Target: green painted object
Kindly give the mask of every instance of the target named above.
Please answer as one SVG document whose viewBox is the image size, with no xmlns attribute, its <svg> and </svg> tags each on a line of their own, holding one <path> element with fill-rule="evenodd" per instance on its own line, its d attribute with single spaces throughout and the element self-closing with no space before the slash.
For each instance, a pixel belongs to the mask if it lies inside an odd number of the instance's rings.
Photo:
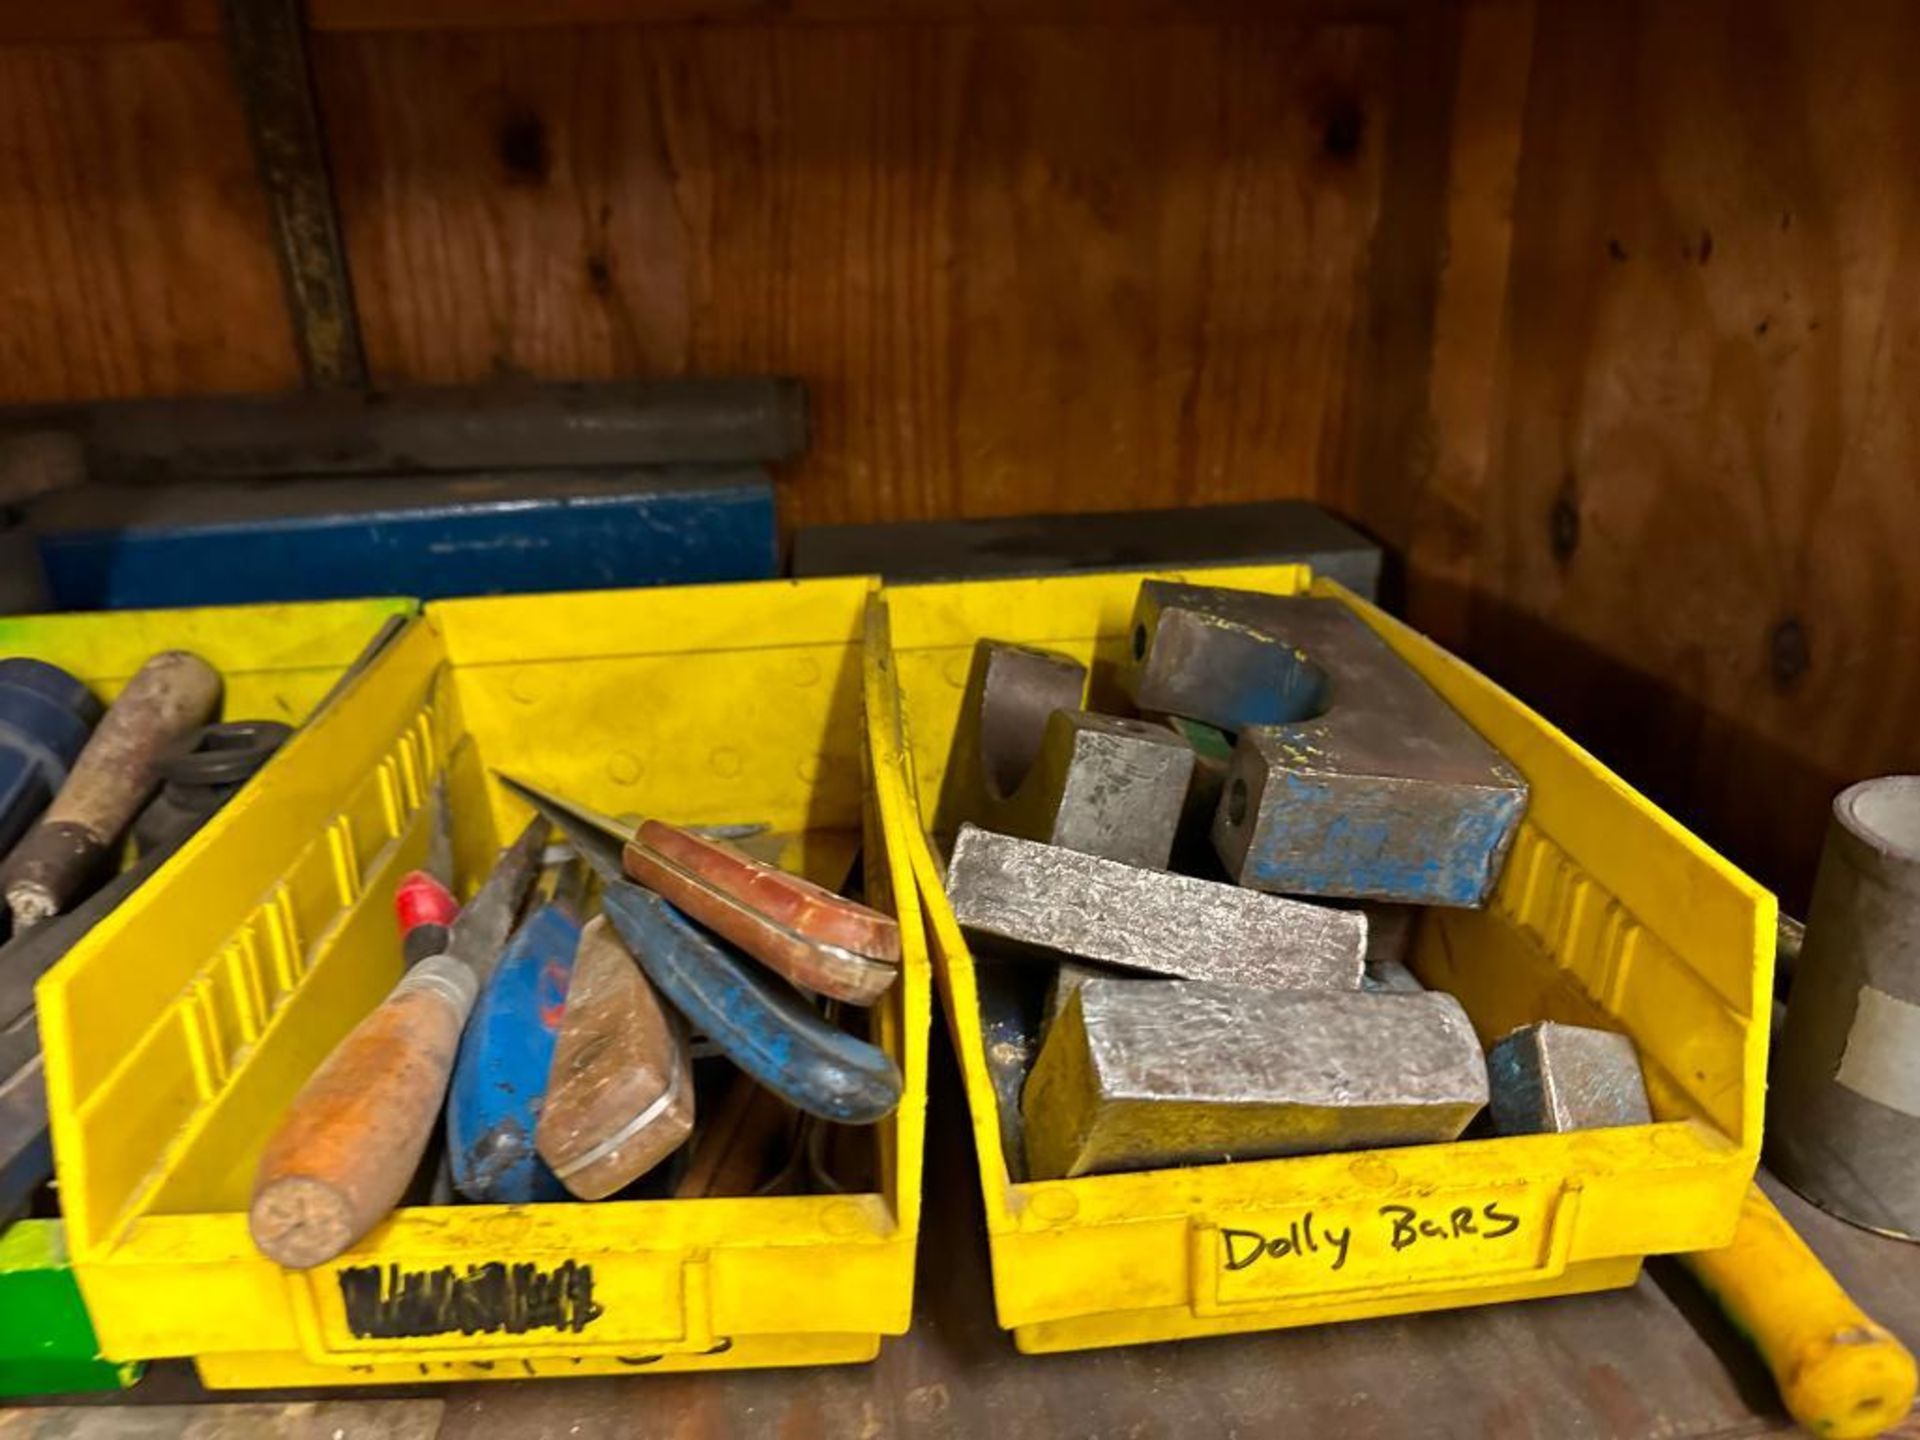
<svg viewBox="0 0 1920 1440">
<path fill-rule="evenodd" d="M 119 1364 L 99 1358 L 97 1340 L 68 1260 L 62 1224 L 56 1220 L 22 1220 L 0 1232 L 0 1398 L 125 1389 L 138 1381 L 145 1367 L 138 1362 Z"/>
</svg>

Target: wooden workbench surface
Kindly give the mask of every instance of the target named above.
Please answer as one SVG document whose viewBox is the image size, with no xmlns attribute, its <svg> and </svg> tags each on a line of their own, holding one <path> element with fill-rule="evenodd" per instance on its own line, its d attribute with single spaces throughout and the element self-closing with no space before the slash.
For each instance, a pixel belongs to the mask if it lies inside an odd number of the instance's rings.
<svg viewBox="0 0 1920 1440">
<path fill-rule="evenodd" d="M 1046 1357 L 1021 1357 L 993 1321 L 977 1181 L 950 1056 L 938 1043 L 916 1322 L 912 1335 L 888 1343 L 875 1365 L 822 1370 L 491 1383 L 354 1398 L 351 1392 L 315 1392 L 296 1404 L 204 1404 L 241 1397 L 201 1396 L 184 1367 L 160 1367 L 114 1408 L 0 1411 L 0 1440 L 169 1440 L 175 1436 L 275 1434 L 320 1440 L 495 1440 L 502 1436 L 584 1440 L 618 1437 L 976 1437 L 1159 1436 L 1522 1437 L 1661 1437 L 1666 1440 L 1793 1433 L 1763 1369 L 1677 1265 L 1657 1261 L 1630 1291 L 1277 1333 Z M 1909 1342 L 1920 1342 L 1920 1247 L 1878 1238 L 1822 1215 L 1777 1186 L 1769 1186 L 1785 1212 L 1866 1308 Z M 1920 1411 L 1898 1433 L 1920 1437 Z"/>
</svg>

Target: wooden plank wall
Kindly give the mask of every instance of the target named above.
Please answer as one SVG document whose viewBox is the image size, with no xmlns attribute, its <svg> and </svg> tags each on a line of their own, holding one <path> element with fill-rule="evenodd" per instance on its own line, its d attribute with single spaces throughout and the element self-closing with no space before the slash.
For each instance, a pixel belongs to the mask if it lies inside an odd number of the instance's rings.
<svg viewBox="0 0 1920 1440">
<path fill-rule="evenodd" d="M 670 22 L 487 28 L 487 5 L 456 5 L 476 28 L 385 30 L 390 12 L 317 0 L 312 58 L 369 360 L 376 383 L 774 370 L 805 375 L 816 399 L 817 443 L 784 490 L 789 522 L 907 518 L 1311 495 L 1343 460 L 1389 110 L 1390 6 L 1003 6 L 1066 19 L 979 19 L 993 6 L 923 4 L 910 24 L 871 7 L 800 6 L 796 19 L 757 20 L 755 5 L 690 5 Z M 81 3 L 111 35 L 151 22 L 177 34 L 104 44 L 65 43 L 0 48 L 0 88 L 16 111 L 0 156 L 0 216 L 0 271 L 30 317 L 0 342 L 0 399 L 285 386 L 296 378 L 263 213 L 209 6 L 158 19 L 116 3 Z M 61 187 L 93 191 L 90 208 L 67 203 Z"/>
<path fill-rule="evenodd" d="M 1920 766 L 1920 568 L 1910 558 L 1920 527 L 1920 387 L 1920 92 L 1909 81 L 1920 52 L 1920 10 L 1895 2 L 1826 7 L 1787 0 L 1566 0 L 1537 7 L 1475 3 L 1466 33 L 1484 27 L 1482 55 L 1526 40 L 1531 72 L 1517 100 L 1484 75 L 1458 92 L 1445 263 L 1428 363 L 1425 424 L 1389 463 L 1343 482 L 1360 515 L 1412 556 L 1411 615 L 1531 699 L 1798 906 L 1810 883 L 1832 793 L 1857 777 Z"/>
<path fill-rule="evenodd" d="M 218 37 L 0 46 L 0 402 L 241 389 L 278 389 L 300 383 L 267 222 L 238 101 Z"/>
<path fill-rule="evenodd" d="M 505 0 L 312 0 L 314 65 L 371 361 L 380 382 L 775 368 L 806 374 L 818 397 L 819 441 L 786 487 L 791 523 L 1318 495 L 1377 532 L 1405 559 L 1413 617 L 1527 696 L 1797 904 L 1805 894 L 1830 792 L 1860 774 L 1920 766 L 1920 572 L 1902 560 L 1920 513 L 1911 368 L 1920 345 L 1915 186 L 1920 12 L 1895 0 L 1830 7 L 1789 0 L 1462 0 L 1456 5 L 1016 0 L 792 0 L 569 0 L 522 30 Z M 0 24 L 0 400 L 288 386 L 298 378 L 264 216 L 210 0 L 80 0 Z"/>
</svg>

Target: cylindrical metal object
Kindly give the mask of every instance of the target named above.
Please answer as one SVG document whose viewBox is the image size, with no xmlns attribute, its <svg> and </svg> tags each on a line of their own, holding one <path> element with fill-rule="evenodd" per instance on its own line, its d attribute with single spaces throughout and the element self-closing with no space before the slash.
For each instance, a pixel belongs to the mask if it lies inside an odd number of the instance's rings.
<svg viewBox="0 0 1920 1440">
<path fill-rule="evenodd" d="M 88 474 L 98 482 L 136 484 L 291 476 L 380 475 L 608 466 L 770 463 L 793 459 L 805 451 L 809 425 L 805 387 L 797 380 L 767 377 L 673 378 L 556 384 L 506 383 L 392 392 L 331 391 L 114 401 L 0 412 L 0 440 L 7 429 L 64 430 L 81 437 Z"/>
<path fill-rule="evenodd" d="M 1820 1207 L 1863 1227 L 1907 1238 L 1920 1238 L 1920 776 L 1891 776 L 1860 782 L 1836 798 L 1771 1081 L 1766 1157 L 1774 1171 Z"/>
<path fill-rule="evenodd" d="M 5 897 L 17 928 L 25 928 L 62 911 L 85 891 L 115 843 L 150 795 L 158 779 L 158 762 L 170 744 L 211 720 L 220 703 L 221 677 L 203 659 L 185 651 L 168 651 L 149 659 L 106 712 L 53 802 L 8 857 L 3 872 Z"/>
<path fill-rule="evenodd" d="M 175 848 L 216 813 L 277 751 L 293 733 L 291 726 L 278 721 L 252 720 L 211 724 L 184 734 L 165 749 L 154 765 L 162 787 L 136 818 L 131 832 L 138 854 Z"/>
</svg>

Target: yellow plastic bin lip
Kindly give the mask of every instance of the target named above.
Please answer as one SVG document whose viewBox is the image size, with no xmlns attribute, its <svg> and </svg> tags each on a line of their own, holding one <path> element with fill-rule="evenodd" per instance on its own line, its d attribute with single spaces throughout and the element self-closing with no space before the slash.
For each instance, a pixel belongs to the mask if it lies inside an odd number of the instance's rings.
<svg viewBox="0 0 1920 1440">
<path fill-rule="evenodd" d="M 201 656 L 222 673 L 287 673 L 330 684 L 357 658 L 390 618 L 408 619 L 419 615 L 421 603 L 407 597 L 373 597 L 359 599 L 34 615 L 0 616 L 0 655 L 29 655 L 63 667 L 111 697 L 149 656 L 167 649 L 187 649 Z M 228 718 L 269 718 L 295 722 L 306 717 L 283 707 L 280 714 L 232 715 Z"/>
<path fill-rule="evenodd" d="M 186 960 L 195 977 L 120 1055 L 78 1055 L 76 986 L 97 985 L 133 965 L 134 926 L 159 914 L 182 920 L 205 908 L 184 891 L 149 893 L 49 976 L 41 992 L 63 1053 L 50 1064 L 62 1179 L 86 1228 L 74 1236 L 75 1265 L 110 1355 L 194 1355 L 212 1385 L 337 1384 L 859 1362 L 909 1325 L 920 1203 L 932 975 L 910 867 L 897 738 L 868 729 L 884 711 L 884 655 L 863 645 L 869 578 L 457 601 L 430 607 L 311 731 L 265 793 L 208 828 L 184 873 L 228 909 L 205 922 L 242 938 Z M 268 1264 L 252 1249 L 242 1210 L 190 1204 L 195 1193 L 236 1193 L 219 1160 L 247 1115 L 219 1109 L 246 1066 L 289 1069 L 272 1087 L 294 1086 L 312 1064 L 285 1055 L 304 1027 L 306 998 L 335 1008 L 315 1045 L 384 993 L 378 977 L 355 977 L 351 958 L 389 936 L 391 884 L 425 852 L 419 805 L 436 772 L 471 729 L 490 747 L 522 744 L 529 731 L 508 725 L 537 679 L 590 688 L 635 666 L 652 683 L 690 655 L 731 706 L 769 675 L 802 699 L 804 725 L 834 723 L 831 775 L 797 748 L 764 764 L 791 792 L 792 824 L 813 824 L 822 785 L 833 785 L 824 822 L 837 829 L 868 823 L 868 881 L 899 896 L 903 975 L 876 1022 L 904 1072 L 902 1105 L 882 1129 L 877 1187 L 869 1193 L 516 1207 L 408 1207 L 335 1264 L 296 1274 Z M 491 1265 L 530 1266 L 563 1289 L 591 1266 L 595 1289 L 564 1320 L 600 1307 L 622 1322 L 382 1336 L 348 1322 L 338 1276 L 347 1269 L 463 1286 Z M 105 1102 L 137 1091 L 140 1068 L 238 1022 L 257 1031 L 244 1045 L 214 1044 L 189 1080 L 202 1094 L 149 1173 L 100 1173 Z M 263 1006 L 240 985 L 238 1018 L 227 1010 L 232 972 L 249 974 L 301 907 L 331 918 L 304 931 L 306 969 L 290 992 Z M 269 824 L 292 809 L 318 817 L 306 843 L 316 862 L 305 880 L 286 872 Z M 470 745 L 461 783 L 471 789 L 498 756 Z M 776 744 L 818 744 L 804 726 Z M 633 703 L 662 705 L 657 683 Z"/>
<path fill-rule="evenodd" d="M 1010 1180 L 980 1035 L 972 959 L 945 898 L 941 867 L 923 824 L 915 825 L 909 848 L 965 1085 L 982 1182 L 1000 1318 L 1024 1349 L 1066 1349 L 1379 1315 L 1631 1283 L 1643 1254 L 1725 1244 L 1757 1158 L 1772 960 L 1773 898 L 1505 691 L 1412 630 L 1298 566 L 1119 572 L 1045 580 L 957 582 L 886 586 L 897 676 L 910 657 L 918 668 L 893 698 L 911 735 L 915 684 L 958 687 L 973 640 L 983 636 L 1072 649 L 1123 642 L 1138 581 L 1152 577 L 1333 597 L 1354 608 L 1520 766 L 1534 785 L 1526 895 L 1506 897 L 1498 924 L 1530 947 L 1626 943 L 1628 974 L 1654 954 L 1674 956 L 1675 999 L 1721 1017 L 1733 1068 L 1722 1082 L 1688 1079 L 1727 1119 L 1714 1124 L 1693 1103 L 1655 1125 L 1573 1135 L 1528 1137 L 1031 1183 Z M 1228 1271 L 1221 1261 L 1246 1255 L 1249 1230 L 1284 1235 L 1311 1210 L 1323 1248 L 1326 1227 L 1365 1222 L 1390 1236 L 1399 1205 L 1450 1222 L 1456 1206 L 1520 1207 L 1541 1232 L 1537 1245 L 1491 1244 L 1454 1260 L 1423 1239 L 1423 1264 L 1389 1248 L 1370 1260 L 1353 1251 L 1337 1273 L 1279 1279 L 1279 1267 Z M 924 748 L 908 756 L 907 789 L 929 804 L 945 758 Z M 1616 893 L 1604 890 L 1570 855 L 1605 856 Z M 1671 852 L 1671 867 L 1619 857 L 1636 844 Z M 1562 927 L 1549 937 L 1524 928 L 1535 923 Z M 1572 898 L 1547 893 L 1564 881 Z"/>
</svg>

